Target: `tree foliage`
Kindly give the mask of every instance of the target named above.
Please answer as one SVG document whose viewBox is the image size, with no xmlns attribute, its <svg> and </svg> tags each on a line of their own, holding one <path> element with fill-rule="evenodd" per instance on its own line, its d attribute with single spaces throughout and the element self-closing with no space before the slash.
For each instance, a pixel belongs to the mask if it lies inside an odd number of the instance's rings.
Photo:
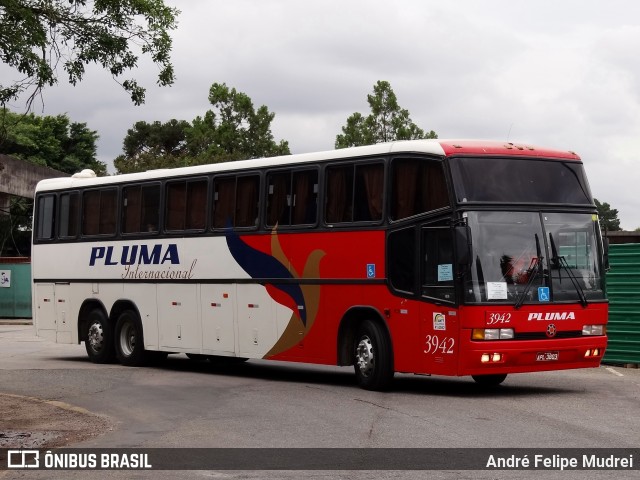
<svg viewBox="0 0 640 480">
<path fill-rule="evenodd" d="M 601 228 L 607 231 L 621 231 L 620 222 L 618 218 L 618 209 L 612 209 L 610 205 L 605 202 L 600 202 L 594 198 L 594 201 L 596 205 L 600 222 Z"/>
<path fill-rule="evenodd" d="M 0 57 L 5 64 L 18 71 L 22 79 L 10 84 L 0 85 L 0 105 L 4 105 L 29 91 L 28 106 L 45 87 L 57 84 L 59 72 L 64 72 L 71 84 L 75 85 L 83 79 L 86 66 L 96 63 L 108 71 L 118 82 L 124 74 L 137 66 L 140 54 L 149 56 L 159 68 L 157 83 L 162 86 L 171 85 L 175 79 L 170 57 L 172 42 L 168 32 L 176 28 L 176 18 L 179 13 L 175 8 L 165 6 L 163 0 L 4 0 L 0 6 Z M 134 78 L 127 78 L 120 83 L 136 105 L 144 102 L 145 90 Z"/>
<path fill-rule="evenodd" d="M 290 154 L 287 141 L 276 142 L 271 131 L 271 123 L 275 116 L 265 105 L 255 109 L 252 101 L 249 96 L 223 84 L 214 83 L 210 89 L 208 98 L 213 108 L 209 110 L 202 116 L 198 116 L 190 123 L 186 121 L 173 119 L 165 123 L 156 121 L 152 123 L 138 122 L 128 131 L 123 143 L 123 153 L 113 161 L 118 173 L 136 172 L 154 168 L 163 168 L 193 165 Z"/>
<path fill-rule="evenodd" d="M 186 156 L 186 150 L 185 131 L 190 127 L 188 122 L 173 119 L 165 123 L 157 121 L 150 123 L 143 121 L 136 122 L 133 128 L 129 129 L 123 143 L 123 154 L 114 159 L 114 165 L 118 173 L 128 173 L 137 172 L 160 168 L 169 168 L 188 165 L 188 160 Z"/>
<path fill-rule="evenodd" d="M 337 135 L 335 143 L 336 148 L 367 145 L 398 140 L 409 140 L 414 139 L 437 138 L 437 134 L 432 130 L 426 133 L 411 120 L 408 110 L 400 108 L 397 98 L 391 87 L 390 83 L 386 81 L 378 81 L 374 87 L 373 94 L 367 95 L 367 99 L 372 112 L 366 117 L 357 112 L 348 117 L 346 125 L 342 127 L 342 134 Z"/>
<path fill-rule="evenodd" d="M 93 169 L 98 175 L 106 175 L 106 165 L 96 159 L 96 144 L 98 137 L 97 132 L 89 129 L 85 123 L 71 122 L 67 115 L 47 116 L 38 116 L 33 114 L 21 115 L 4 110 L 0 122 L 5 132 L 0 137 L 4 138 L 0 143 L 0 153 L 13 156 L 38 165 L 45 166 L 67 173 L 72 174 L 87 168 Z"/>
<path fill-rule="evenodd" d="M 15 196 L 10 197 L 9 211 L 0 211 L 0 257 L 11 257 L 30 256 L 31 252 L 31 241 L 33 200 Z"/>
</svg>

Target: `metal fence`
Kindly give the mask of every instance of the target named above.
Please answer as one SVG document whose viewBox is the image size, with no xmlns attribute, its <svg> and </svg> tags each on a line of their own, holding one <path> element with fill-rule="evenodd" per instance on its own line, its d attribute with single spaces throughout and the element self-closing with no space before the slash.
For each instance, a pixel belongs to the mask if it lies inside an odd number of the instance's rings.
<svg viewBox="0 0 640 480">
<path fill-rule="evenodd" d="M 609 339 L 607 350 L 603 359 L 605 363 L 626 363 L 640 364 L 640 244 L 618 244 L 610 246 L 609 255 L 611 268 L 606 277 L 607 295 L 609 299 L 609 320 L 607 330 Z"/>
<path fill-rule="evenodd" d="M 32 318 L 31 274 L 31 268 L 30 259 L 9 258 L 0 258 L 0 318 Z"/>
</svg>

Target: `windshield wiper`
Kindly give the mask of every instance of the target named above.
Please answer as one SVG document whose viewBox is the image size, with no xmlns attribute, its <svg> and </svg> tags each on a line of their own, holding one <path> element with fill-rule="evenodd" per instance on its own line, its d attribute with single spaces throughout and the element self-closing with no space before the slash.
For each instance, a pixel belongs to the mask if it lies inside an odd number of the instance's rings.
<svg viewBox="0 0 640 480">
<path fill-rule="evenodd" d="M 530 265 L 527 271 L 529 277 L 526 285 L 515 304 L 514 307 L 516 310 L 520 308 L 524 302 L 525 298 L 529 291 L 532 285 L 536 278 L 540 275 L 540 271 L 542 268 L 543 257 L 541 253 L 540 241 L 539 241 L 538 233 L 534 234 L 536 245 L 536 257 L 532 258 Z"/>
<path fill-rule="evenodd" d="M 585 294 L 576 277 L 564 256 L 559 256 L 556 247 L 555 242 L 551 233 L 549 233 L 551 250 L 553 255 L 552 260 L 553 265 L 558 269 L 563 268 L 567 274 L 573 285 L 579 297 L 582 306 L 586 307 L 588 303 Z"/>
</svg>

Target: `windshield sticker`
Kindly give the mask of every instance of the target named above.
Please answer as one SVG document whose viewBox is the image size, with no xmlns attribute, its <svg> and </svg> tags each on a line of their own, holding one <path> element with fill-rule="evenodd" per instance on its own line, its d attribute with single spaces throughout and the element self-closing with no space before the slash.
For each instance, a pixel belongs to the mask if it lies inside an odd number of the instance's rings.
<svg viewBox="0 0 640 480">
<path fill-rule="evenodd" d="M 507 300 L 507 282 L 486 282 L 486 286 L 487 298 L 489 300 Z"/>
<path fill-rule="evenodd" d="M 433 316 L 433 330 L 438 330 L 445 331 L 446 329 L 446 319 L 444 314 L 440 313 L 435 313 L 434 311 Z"/>
<path fill-rule="evenodd" d="M 549 287 L 538 287 L 538 301 L 543 302 L 548 302 L 550 301 L 549 294 Z"/>
<path fill-rule="evenodd" d="M 452 264 L 439 264 L 438 267 L 438 282 L 452 281 L 453 279 L 453 269 Z"/>
</svg>

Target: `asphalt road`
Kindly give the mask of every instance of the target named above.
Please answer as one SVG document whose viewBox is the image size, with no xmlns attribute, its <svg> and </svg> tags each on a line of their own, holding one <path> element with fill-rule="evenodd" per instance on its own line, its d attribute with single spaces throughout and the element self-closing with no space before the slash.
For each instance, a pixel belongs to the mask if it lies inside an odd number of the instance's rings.
<svg viewBox="0 0 640 480">
<path fill-rule="evenodd" d="M 355 387 L 352 369 L 259 361 L 224 367 L 193 361 L 182 355 L 172 355 L 162 366 L 139 368 L 92 364 L 87 359 L 83 345 L 57 345 L 35 337 L 31 326 L 0 325 L 0 393 L 52 401 L 76 408 L 84 423 L 94 430 L 92 437 L 73 444 L 77 447 L 107 448 L 118 447 L 273 447 L 294 448 L 309 447 L 382 448 L 386 447 L 465 448 L 559 448 L 640 447 L 640 370 L 606 366 L 595 369 L 511 375 L 499 389 L 480 389 L 470 378 L 427 377 L 397 374 L 391 393 L 368 392 Z M 639 478 L 639 471 L 568 472 L 520 471 L 339 472 L 321 471 L 306 473 L 305 478 L 585 478 Z M 300 472 L 207 471 L 157 472 L 65 472 L 64 478 L 300 478 Z M 0 473 L 0 478 L 51 478 L 50 472 L 10 472 Z"/>
</svg>

